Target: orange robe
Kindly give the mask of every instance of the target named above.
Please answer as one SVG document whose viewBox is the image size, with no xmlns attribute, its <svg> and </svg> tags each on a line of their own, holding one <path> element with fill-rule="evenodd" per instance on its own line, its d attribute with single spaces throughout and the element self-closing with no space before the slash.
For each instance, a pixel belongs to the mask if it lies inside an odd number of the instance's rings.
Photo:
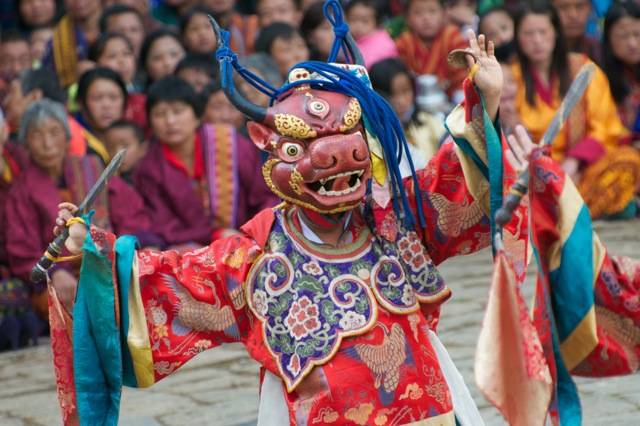
<svg viewBox="0 0 640 426">
<path fill-rule="evenodd" d="M 581 193 L 589 207 L 593 217 L 615 214 L 623 211 L 632 200 L 635 188 L 640 180 L 640 155 L 631 148 L 620 146 L 620 142 L 630 134 L 619 118 L 616 106 L 610 91 L 608 80 L 600 68 L 596 67 L 595 73 L 582 99 L 575 107 L 564 126 L 551 145 L 551 155 L 554 160 L 561 162 L 568 158 L 578 159 L 581 163 L 581 176 L 577 184 Z M 534 141 L 540 141 L 562 101 L 557 80 L 552 78 L 551 87 L 546 88 L 541 84 L 535 85 L 534 106 L 526 102 L 524 77 L 519 63 L 513 63 L 512 68 L 513 76 L 517 86 L 515 105 L 521 122 L 529 132 Z M 590 61 L 584 54 L 570 54 L 569 64 L 572 75 L 576 75 L 582 65 Z"/>
<path fill-rule="evenodd" d="M 450 51 L 456 49 L 463 49 L 467 47 L 467 43 L 457 27 L 453 25 L 446 25 L 431 42 L 426 43 L 409 30 L 400 35 L 396 41 L 399 54 L 404 63 L 415 73 L 419 75 L 426 74 L 436 75 L 440 83 L 450 97 L 454 92 L 462 89 L 462 83 L 467 74 L 466 70 L 451 67 L 447 61 L 447 56 Z"/>
</svg>

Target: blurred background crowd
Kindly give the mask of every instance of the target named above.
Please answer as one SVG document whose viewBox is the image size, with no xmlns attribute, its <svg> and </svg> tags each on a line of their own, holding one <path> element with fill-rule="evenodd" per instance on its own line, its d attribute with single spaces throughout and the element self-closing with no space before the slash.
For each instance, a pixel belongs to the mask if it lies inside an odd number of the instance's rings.
<svg viewBox="0 0 640 426">
<path fill-rule="evenodd" d="M 206 16 L 212 15 L 231 33 L 231 45 L 243 65 L 276 88 L 285 81 L 290 67 L 304 60 L 327 60 L 333 41 L 333 29 L 323 15 L 323 0 L 4 0 L 0 7 L 0 350 L 25 346 L 46 333 L 47 291 L 45 283 L 27 284 L 29 272 L 50 241 L 59 202 L 80 202 L 112 155 L 122 148 L 129 148 L 119 174 L 95 203 L 93 223 L 121 234 L 135 234 L 144 247 L 183 249 L 203 245 L 232 232 L 260 210 L 278 203 L 261 178 L 262 155 L 247 138 L 244 118 L 223 94 L 214 55 L 217 41 Z M 506 133 L 521 123 L 539 141 L 579 68 L 592 60 L 598 67 L 585 95 L 550 148 L 552 155 L 575 181 L 596 218 L 630 218 L 638 215 L 637 182 L 628 164 L 640 171 L 637 142 L 640 138 L 640 6 L 634 1 L 554 0 L 550 3 L 490 0 L 344 0 L 345 18 L 362 52 L 375 89 L 389 101 L 405 127 L 415 167 L 422 168 L 446 140 L 443 118 L 463 98 L 462 83 L 468 71 L 450 67 L 446 60 L 449 50 L 466 47 L 469 28 L 484 34 L 493 41 L 506 78 L 499 120 Z M 64 302 L 72 301 L 78 268 L 77 262 L 57 263 L 49 276 Z M 239 78 L 235 84 L 254 104 L 268 105 L 268 97 Z"/>
</svg>

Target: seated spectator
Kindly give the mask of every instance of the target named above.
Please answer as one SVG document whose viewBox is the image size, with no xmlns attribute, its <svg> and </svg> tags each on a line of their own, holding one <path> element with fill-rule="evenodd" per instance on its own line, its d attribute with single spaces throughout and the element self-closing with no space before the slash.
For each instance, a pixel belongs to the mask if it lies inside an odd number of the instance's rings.
<svg viewBox="0 0 640 426">
<path fill-rule="evenodd" d="M 133 185 L 132 175 L 137 164 L 146 155 L 148 144 L 144 136 L 143 130 L 134 122 L 125 120 L 118 120 L 110 125 L 106 130 L 104 138 L 105 144 L 111 158 L 119 151 L 123 149 L 127 150 L 124 158 L 117 173 L 129 184 Z"/>
<path fill-rule="evenodd" d="M 47 44 L 52 39 L 54 27 L 52 26 L 44 26 L 33 30 L 29 36 L 30 51 L 32 66 L 34 68 L 40 68 L 42 65 L 42 60 L 46 52 Z"/>
<path fill-rule="evenodd" d="M 330 54 L 333 45 L 334 35 L 333 29 L 329 21 L 325 18 L 323 10 L 324 2 L 320 1 L 316 1 L 305 10 L 300 28 L 305 40 L 309 47 L 311 59 L 315 60 L 326 61 Z"/>
<path fill-rule="evenodd" d="M 278 66 L 278 69 L 283 80 L 286 78 L 291 67 L 301 62 L 309 59 L 309 50 L 299 30 L 286 23 L 277 22 L 263 29 L 256 41 L 256 51 L 266 53 L 270 55 Z"/>
<path fill-rule="evenodd" d="M 638 181 L 640 166 L 640 155 L 631 148 L 620 146 L 620 142 L 629 135 L 620 120 L 605 74 L 596 66 L 594 75 L 582 99 L 576 106 L 561 131 L 551 144 L 551 155 L 576 183 L 593 217 L 618 214 L 634 208 L 632 200 Z M 516 107 L 522 123 L 528 130 L 534 140 L 539 141 L 546 130 L 569 87 L 571 82 L 581 67 L 590 61 L 586 55 L 569 53 L 564 43 L 560 22 L 554 9 L 543 3 L 532 3 L 522 7 L 515 18 L 515 31 L 517 43 L 518 61 L 511 66 L 517 86 Z"/>
<path fill-rule="evenodd" d="M 261 52 L 250 55 L 239 60 L 241 65 L 264 80 L 272 87 L 277 88 L 281 86 L 283 82 L 275 62 L 270 56 Z M 261 92 L 251 85 L 244 79 L 236 75 L 234 81 L 238 89 L 242 92 L 244 96 L 254 104 L 267 107 L 270 100 L 268 96 Z"/>
<path fill-rule="evenodd" d="M 89 45 L 97 39 L 100 32 L 98 24 L 102 8 L 100 0 L 65 0 L 66 12 L 55 27 L 52 40 L 48 43 L 46 52 L 43 59 L 43 67 L 55 70 L 61 85 L 65 89 L 74 84 L 82 73 L 89 65 L 85 63 L 87 59 Z"/>
<path fill-rule="evenodd" d="M 477 7 L 477 2 L 473 0 L 445 0 L 444 5 L 446 17 L 448 23 L 457 26 L 462 34 L 465 35 L 469 29 L 475 32 L 477 29 L 478 17 L 476 13 Z"/>
<path fill-rule="evenodd" d="M 101 33 L 116 33 L 124 35 L 128 39 L 132 46 L 136 58 L 138 57 L 145 35 L 145 29 L 143 16 L 133 7 L 120 4 L 116 4 L 105 9 L 100 18 L 99 24 Z"/>
<path fill-rule="evenodd" d="M 138 91 L 134 85 L 134 81 L 136 73 L 136 62 L 133 48 L 128 38 L 121 34 L 117 33 L 103 33 L 95 43 L 91 45 L 89 52 L 89 59 L 97 64 L 97 66 L 105 67 L 117 72 L 125 84 L 129 93 L 134 93 Z"/>
<path fill-rule="evenodd" d="M 18 77 L 21 72 L 31 68 L 31 57 L 28 39 L 16 31 L 11 31 L 2 34 L 0 38 L 0 79 L 7 85 L 13 80 Z"/>
<path fill-rule="evenodd" d="M 13 183 L 20 175 L 24 168 L 26 160 L 23 152 L 17 147 L 8 143 L 8 130 L 1 111 L 0 112 L 0 351 L 19 348 L 27 345 L 36 343 L 38 337 L 45 329 L 44 321 L 37 317 L 31 306 L 30 298 L 31 286 L 26 282 L 15 277 L 9 272 L 8 256 L 6 250 L 6 234 L 5 207 L 8 202 L 8 194 Z"/>
<path fill-rule="evenodd" d="M 98 67 L 83 74 L 78 84 L 77 100 L 80 110 L 76 118 L 92 136 L 100 141 L 104 141 L 104 133 L 109 126 L 116 121 L 124 118 L 131 119 L 139 124 L 140 114 L 145 114 L 142 105 L 136 105 L 139 110 L 132 110 L 128 105 L 128 96 L 124 82 L 116 72 L 108 68 Z M 133 119 L 137 116 L 138 120 Z"/>
<path fill-rule="evenodd" d="M 154 19 L 155 19 L 166 26 L 177 27 L 179 26 L 180 18 L 183 15 L 191 8 L 197 4 L 198 0 L 165 0 L 161 2 L 157 2 L 152 6 L 151 13 Z"/>
<path fill-rule="evenodd" d="M 244 129 L 246 121 L 244 115 L 232 104 L 224 93 L 221 86 L 219 79 L 217 79 L 204 89 L 201 95 L 205 103 L 202 118 L 203 123 L 215 125 L 229 125 L 239 131 L 246 130 Z"/>
<path fill-rule="evenodd" d="M 481 16 L 478 26 L 480 33 L 485 35 L 488 39 L 494 43 L 496 58 L 502 63 L 511 62 L 514 58 L 515 53 L 514 30 L 514 26 L 513 19 L 505 8 L 500 7 L 491 9 Z"/>
<path fill-rule="evenodd" d="M 152 211 L 152 230 L 163 239 L 163 247 L 193 243 L 205 245 L 218 237 L 224 229 L 237 228 L 262 209 L 274 205 L 276 201 L 261 177 L 259 154 L 250 142 L 238 134 L 232 126 L 200 124 L 200 116 L 202 111 L 198 95 L 188 83 L 173 75 L 155 83 L 148 92 L 147 110 L 155 140 L 151 143 L 147 154 L 137 166 L 134 175 L 135 186 L 144 197 L 148 211 Z"/>
<path fill-rule="evenodd" d="M 241 57 L 248 55 L 254 52 L 254 43 L 259 30 L 258 23 L 258 19 L 256 15 L 243 15 L 236 11 L 236 0 L 200 0 L 200 4 L 211 10 L 221 26 L 229 31 L 231 35 L 230 44 L 231 49 Z"/>
<path fill-rule="evenodd" d="M 20 279 L 28 280 L 30 271 L 39 259 L 53 236 L 51 231 L 56 223 L 58 205 L 62 202 L 71 202 L 77 205 L 84 197 L 102 171 L 102 163 L 95 156 L 73 157 L 66 155 L 70 132 L 67 122 L 67 115 L 63 105 L 44 98 L 30 105 L 24 114 L 20 126 L 19 139 L 28 152 L 29 163 L 12 186 L 5 208 L 6 220 L 6 247 L 11 273 Z M 134 190 L 117 177 L 112 177 L 108 184 L 108 189 L 99 195 L 93 205 L 94 215 L 92 221 L 97 226 L 117 232 L 137 235 L 144 240 L 142 231 L 148 228 L 148 220 L 144 214 L 142 201 Z M 63 302 L 68 305 L 72 302 L 77 276 L 73 264 L 59 264 L 50 274 L 51 282 Z M 47 307 L 46 293 L 43 286 L 34 299 L 38 312 L 46 315 Z"/>
<path fill-rule="evenodd" d="M 442 0 L 408 0 L 405 18 L 407 22 L 408 28 L 396 41 L 400 57 L 409 68 L 416 74 L 431 74 L 437 76 L 440 84 L 454 103 L 458 102 L 463 98 L 462 89 L 462 83 L 467 74 L 467 70 L 455 68 L 449 65 L 447 61 L 447 54 L 452 50 L 466 48 L 467 43 L 457 27 L 453 25 L 447 25 Z"/>
<path fill-rule="evenodd" d="M 302 15 L 300 0 L 257 0 L 256 5 L 256 11 L 260 28 L 264 28 L 276 22 L 281 22 L 286 23 L 296 28 L 300 26 Z"/>
<path fill-rule="evenodd" d="M 573 52 L 586 54 L 589 58 L 598 64 L 601 64 L 601 45 L 599 39 L 586 35 L 587 23 L 592 11 L 591 0 L 552 0 L 560 19 L 563 33 L 566 40 L 568 51 Z"/>
<path fill-rule="evenodd" d="M 612 93 L 622 120 L 626 127 L 633 132 L 633 141 L 640 141 L 640 6 L 634 2 L 615 2 L 608 11 L 604 23 L 603 63 L 605 72 L 609 80 Z"/>
<path fill-rule="evenodd" d="M 185 46 L 188 52 L 213 55 L 217 48 L 217 41 L 208 17 L 209 15 L 213 16 L 213 12 L 202 6 L 196 6 L 188 11 L 181 19 L 180 29 L 180 33 Z"/>
<path fill-rule="evenodd" d="M 352 34 L 363 56 L 366 68 L 370 69 L 373 64 L 384 59 L 393 58 L 398 56 L 398 51 L 394 42 L 386 31 L 381 25 L 381 17 L 377 0 L 353 0 L 347 4 L 345 11 L 347 20 Z"/>
<path fill-rule="evenodd" d="M 56 0 L 14 0 L 16 4 L 16 8 L 18 12 L 18 29 L 24 33 L 30 33 L 36 29 L 53 25 L 55 20 L 58 16 L 57 4 Z"/>
<path fill-rule="evenodd" d="M 50 71 L 43 69 L 25 71 L 19 79 L 12 82 L 9 92 L 3 104 L 13 140 L 17 140 L 17 133 L 24 112 L 31 103 L 44 98 L 63 104 L 66 104 L 66 94 L 60 87 L 56 78 L 51 78 Z M 68 116 L 68 123 L 72 135 L 67 154 L 73 156 L 83 156 L 89 153 L 96 155 L 106 163 L 109 158 L 107 152 L 102 143 L 87 131 L 72 117 Z"/>
<path fill-rule="evenodd" d="M 198 94 L 200 93 L 217 78 L 217 64 L 211 55 L 203 54 L 187 54 L 178 64 L 175 71 L 175 75 L 191 84 Z"/>
<path fill-rule="evenodd" d="M 372 67 L 369 74 L 373 88 L 387 99 L 400 119 L 404 127 L 413 163 L 416 170 L 424 168 L 428 162 L 439 150 L 440 142 L 445 134 L 444 126 L 439 118 L 418 109 L 416 102 L 415 84 L 413 76 L 400 59 L 391 58 L 376 63 Z M 403 158 L 400 166 L 403 176 L 411 176 L 411 171 L 407 160 Z"/>
<path fill-rule="evenodd" d="M 159 29 L 147 35 L 142 46 L 140 53 L 140 68 L 145 70 L 147 79 L 146 87 L 149 87 L 153 82 L 173 74 L 178 63 L 186 54 L 185 49 L 179 37 L 175 32 L 165 29 Z"/>
<path fill-rule="evenodd" d="M 162 27 L 161 23 L 154 18 L 151 13 L 151 1 L 147 0 L 104 0 L 104 6 L 109 7 L 117 5 L 127 6 L 136 10 L 143 20 L 144 28 L 148 33 Z M 135 45 L 135 42 L 131 42 Z"/>
</svg>

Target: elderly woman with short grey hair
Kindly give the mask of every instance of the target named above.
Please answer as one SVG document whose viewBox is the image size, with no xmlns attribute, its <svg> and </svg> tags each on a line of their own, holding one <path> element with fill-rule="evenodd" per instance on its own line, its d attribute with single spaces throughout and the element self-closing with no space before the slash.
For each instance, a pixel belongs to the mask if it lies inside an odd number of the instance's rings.
<svg viewBox="0 0 640 426">
<path fill-rule="evenodd" d="M 51 232 L 56 222 L 58 207 L 61 203 L 72 203 L 78 205 L 83 199 L 100 174 L 103 168 L 102 161 L 93 155 L 79 157 L 66 154 L 71 136 L 65 108 L 62 104 L 46 99 L 42 99 L 30 105 L 22 116 L 19 129 L 19 142 L 25 147 L 29 159 L 28 164 L 11 189 L 5 208 L 7 229 L 6 248 L 11 271 L 20 278 L 27 280 L 31 269 L 42 254 L 53 236 Z M 92 207 L 95 212 L 92 222 L 99 227 L 142 236 L 147 240 L 145 232 L 150 225 L 143 208 L 143 202 L 134 189 L 115 176 L 110 180 L 107 190 L 98 196 Z M 77 272 L 72 264 L 65 264 L 55 267 L 50 274 L 51 282 L 63 303 L 71 303 L 74 296 Z M 33 295 L 38 313 L 46 317 L 47 307 L 46 293 L 42 285 L 40 291 Z"/>
</svg>

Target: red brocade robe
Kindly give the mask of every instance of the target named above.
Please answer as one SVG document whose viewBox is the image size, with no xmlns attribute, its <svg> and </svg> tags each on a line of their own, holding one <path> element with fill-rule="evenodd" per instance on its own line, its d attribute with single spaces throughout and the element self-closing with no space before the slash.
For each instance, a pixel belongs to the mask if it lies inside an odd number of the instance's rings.
<svg viewBox="0 0 640 426">
<path fill-rule="evenodd" d="M 392 424 L 455 425 L 451 394 L 429 337 L 437 327 L 440 306 L 452 294 L 434 267 L 451 256 L 472 253 L 490 244 L 490 229 L 488 217 L 489 186 L 478 165 L 451 141 L 443 146 L 425 169 L 418 171 L 418 182 L 423 195 L 426 227 L 420 234 L 400 227 L 391 207 L 383 208 L 370 201 L 354 213 L 349 225 L 353 241 L 335 249 L 310 242 L 303 234 L 293 205 L 264 210 L 241 228 L 243 234 L 215 241 L 208 246 L 191 252 L 138 250 L 133 258 L 130 286 L 117 292 L 115 310 L 125 355 L 134 375 L 124 382 L 145 388 L 167 377 L 200 352 L 228 342 L 241 342 L 263 369 L 283 380 L 275 392 L 282 392 L 290 424 L 311 425 L 339 424 L 350 425 Z M 448 119 L 448 126 L 456 141 L 471 146 L 477 160 L 486 163 L 485 132 L 497 132 L 477 103 L 456 109 Z M 114 235 L 92 227 L 91 238 L 98 254 L 117 266 Z M 505 232 L 520 242 L 526 221 L 517 220 Z M 413 182 L 406 181 L 406 190 L 415 203 Z M 81 287 L 95 284 L 81 280 Z M 85 264 L 93 257 L 85 252 Z M 59 380 L 60 388 L 70 383 Z M 75 346 L 84 344 L 74 339 Z"/>
</svg>

